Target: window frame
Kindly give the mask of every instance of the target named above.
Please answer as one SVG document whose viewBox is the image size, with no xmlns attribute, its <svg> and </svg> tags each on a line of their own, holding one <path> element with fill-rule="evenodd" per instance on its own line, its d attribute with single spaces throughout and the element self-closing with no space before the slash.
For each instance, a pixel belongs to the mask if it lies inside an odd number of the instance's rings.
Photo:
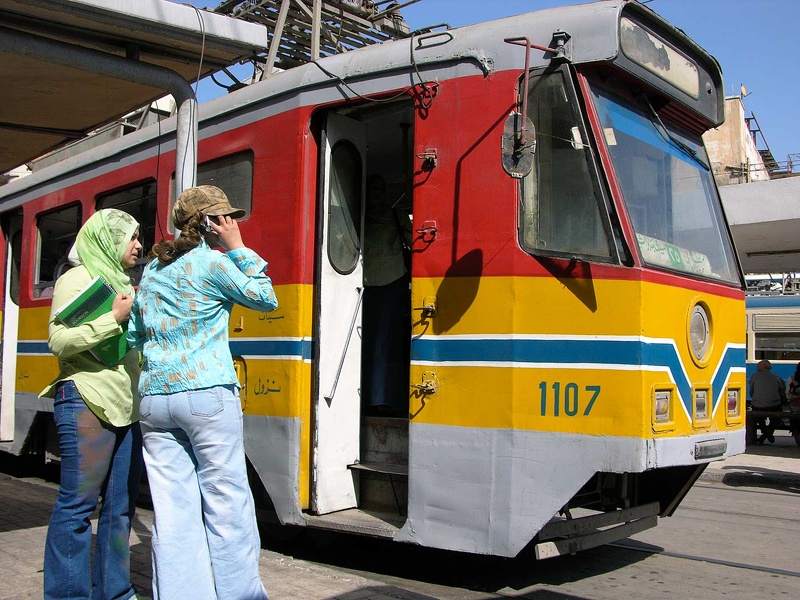
<svg viewBox="0 0 800 600">
<path fill-rule="evenodd" d="M 197 180 L 196 185 L 214 185 L 223 190 L 234 208 L 242 208 L 246 214 L 236 221 L 240 222 L 245 221 L 252 215 L 254 199 L 255 154 L 252 149 L 245 149 L 215 157 L 198 164 L 197 169 Z M 247 163 L 249 170 L 246 188 L 241 195 L 231 192 L 231 186 L 212 177 L 203 172 L 216 164 L 225 162 L 229 165 Z M 172 222 L 171 215 L 172 209 L 177 198 L 175 179 L 175 174 L 173 171 L 170 182 L 167 230 L 171 234 L 176 233 Z M 243 161 L 236 161 L 237 157 L 241 157 Z"/>
<path fill-rule="evenodd" d="M 30 296 L 32 300 L 48 299 L 52 297 L 52 290 L 57 279 L 55 270 L 66 257 L 73 245 L 79 231 L 83 224 L 83 205 L 80 201 L 76 200 L 60 206 L 54 209 L 40 212 L 34 215 L 34 229 L 35 233 L 32 277 L 30 284 Z M 46 243 L 42 231 L 42 222 L 60 213 L 66 213 L 70 211 L 77 211 L 77 217 L 74 230 L 68 234 L 59 233 L 55 237 L 48 234 Z M 65 251 L 59 256 L 53 266 L 52 279 L 42 279 L 45 246 L 53 246 L 64 242 L 68 244 Z M 45 293 L 49 288 L 50 294 Z M 64 223 L 70 222 L 65 219 Z"/>
<path fill-rule="evenodd" d="M 621 236 L 615 229 L 614 214 L 598 154 L 589 121 L 584 113 L 584 104 L 579 95 L 572 68 L 567 64 L 530 70 L 528 95 L 546 77 L 560 76 L 566 96 L 566 103 L 578 127 L 584 149 L 589 154 L 585 160 L 597 210 L 598 226 L 605 237 L 607 246 L 607 254 L 596 254 L 571 250 L 553 249 L 534 246 L 528 243 L 526 235 L 527 209 L 526 185 L 533 179 L 535 198 L 532 198 L 531 213 L 539 213 L 540 188 L 539 165 L 541 144 L 545 134 L 541 130 L 536 120 L 525 115 L 534 123 L 537 143 L 532 172 L 519 180 L 518 227 L 518 242 L 524 251 L 532 255 L 608 264 L 620 264 L 622 259 L 620 246 Z M 529 114 L 535 103 L 529 96 L 528 103 Z M 520 78 L 519 93 L 523 93 L 524 78 Z"/>
<path fill-rule="evenodd" d="M 362 187 L 364 176 L 359 148 L 351 140 L 343 139 L 336 142 L 331 149 L 330 170 L 331 185 L 328 194 L 327 220 L 328 224 L 326 245 L 329 263 L 336 272 L 342 275 L 347 275 L 351 273 L 357 268 L 362 251 L 363 227 L 363 205 L 363 191 Z M 353 192 L 353 197 L 344 197 L 348 202 L 347 207 L 337 206 L 342 212 L 345 207 L 350 218 L 349 223 L 356 228 L 349 233 L 355 233 L 355 243 L 352 247 L 352 261 L 341 265 L 332 252 L 336 245 L 332 243 L 333 237 L 339 230 L 333 226 L 340 221 L 334 218 L 333 187 L 334 174 L 340 173 L 337 151 L 345 147 L 350 154 L 349 158 L 354 159 L 351 166 L 357 167 L 349 174 L 353 175 L 351 183 L 355 183 L 349 191 Z"/>
<path fill-rule="evenodd" d="M 739 269 L 732 237 L 725 220 L 723 208 L 712 170 L 708 169 L 707 176 L 703 176 L 700 167 L 705 162 L 710 163 L 701 136 L 692 133 L 665 119 L 657 124 L 646 114 L 646 110 L 636 106 L 636 99 L 629 90 L 609 85 L 597 78 L 587 78 L 585 88 L 586 100 L 602 122 L 603 110 L 600 106 L 596 96 L 605 96 L 609 103 L 637 115 L 656 128 L 665 126 L 669 134 L 687 145 L 695 144 L 702 151 L 694 161 L 678 152 L 674 142 L 665 141 L 674 151 L 666 153 L 690 166 L 702 176 L 700 180 L 704 194 L 706 214 L 719 238 L 721 254 L 730 270 L 730 278 L 703 273 L 698 270 L 680 269 L 647 257 L 642 245 L 652 239 L 659 249 L 666 244 L 679 250 L 684 248 L 689 256 L 703 255 L 699 250 L 679 245 L 673 241 L 661 239 L 645 233 L 641 218 L 637 214 L 661 214 L 652 207 L 641 206 L 632 200 L 637 196 L 629 194 L 629 182 L 618 168 L 618 159 L 609 144 L 601 121 L 597 125 L 600 129 L 597 134 L 609 160 L 609 177 L 613 177 L 619 192 L 620 209 L 628 220 L 633 238 L 632 245 L 638 253 L 643 267 L 666 272 L 679 276 L 731 286 L 740 285 Z M 678 207 L 676 196 L 673 192 L 669 198 L 669 205 L 660 208 L 671 211 Z M 673 216 L 670 221 L 670 227 L 679 221 Z M 650 208 L 645 213 L 642 208 Z M 647 142 L 636 138 L 641 143 Z"/>
</svg>

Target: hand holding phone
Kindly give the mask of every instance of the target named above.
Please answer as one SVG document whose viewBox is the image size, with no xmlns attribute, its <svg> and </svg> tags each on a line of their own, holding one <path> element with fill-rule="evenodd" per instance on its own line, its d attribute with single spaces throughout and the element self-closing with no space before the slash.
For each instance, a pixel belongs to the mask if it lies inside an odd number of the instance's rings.
<svg viewBox="0 0 800 600">
<path fill-rule="evenodd" d="M 206 232 L 213 233 L 214 231 L 211 225 L 210 217 L 205 215 L 205 219 L 203 224 L 203 228 Z"/>
<path fill-rule="evenodd" d="M 216 222 L 212 222 L 215 228 L 213 231 L 215 235 L 212 243 L 218 243 L 219 247 L 225 249 L 226 251 L 244 247 L 240 231 L 236 220 L 226 215 L 215 217 Z"/>
</svg>

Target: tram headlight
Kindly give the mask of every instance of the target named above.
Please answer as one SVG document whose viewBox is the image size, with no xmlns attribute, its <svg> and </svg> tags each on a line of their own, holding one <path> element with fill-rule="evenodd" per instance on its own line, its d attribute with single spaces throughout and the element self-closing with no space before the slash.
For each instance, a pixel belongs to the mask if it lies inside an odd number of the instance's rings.
<svg viewBox="0 0 800 600">
<path fill-rule="evenodd" d="M 707 312 L 701 304 L 696 304 L 692 310 L 689 322 L 689 345 L 696 359 L 701 362 L 704 359 L 709 346 L 710 338 L 710 331 L 709 318 Z"/>
</svg>

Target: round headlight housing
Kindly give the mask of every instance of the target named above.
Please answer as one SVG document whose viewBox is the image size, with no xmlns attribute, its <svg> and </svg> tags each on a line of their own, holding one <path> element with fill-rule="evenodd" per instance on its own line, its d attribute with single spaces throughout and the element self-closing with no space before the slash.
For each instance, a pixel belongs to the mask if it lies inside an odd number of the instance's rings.
<svg viewBox="0 0 800 600">
<path fill-rule="evenodd" d="M 710 343 L 710 322 L 707 312 L 701 304 L 696 304 L 692 310 L 689 321 L 689 329 L 688 333 L 689 339 L 689 346 L 696 360 L 703 361 L 707 353 Z"/>
</svg>

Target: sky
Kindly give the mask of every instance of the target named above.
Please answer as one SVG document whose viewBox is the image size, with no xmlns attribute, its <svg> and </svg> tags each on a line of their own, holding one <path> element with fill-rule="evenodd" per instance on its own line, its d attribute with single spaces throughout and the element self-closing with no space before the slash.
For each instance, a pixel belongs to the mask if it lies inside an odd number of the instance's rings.
<svg viewBox="0 0 800 600">
<path fill-rule="evenodd" d="M 759 150 L 768 146 L 777 162 L 784 164 L 790 154 L 799 154 L 792 159 L 800 163 L 800 75 L 796 73 L 795 63 L 800 45 L 800 0 L 652 0 L 643 3 L 682 30 L 716 58 L 722 67 L 726 96 L 740 96 L 742 84 L 748 93 L 743 99 L 746 116 L 754 116 L 762 133 L 756 138 Z M 574 0 L 421 0 L 400 10 L 412 30 L 441 23 L 457 27 L 545 8 L 581 3 Z M 202 85 L 197 95 L 202 103 L 216 93 Z M 201 8 L 217 6 L 220 2 L 201 0 L 189 3 Z"/>
</svg>

